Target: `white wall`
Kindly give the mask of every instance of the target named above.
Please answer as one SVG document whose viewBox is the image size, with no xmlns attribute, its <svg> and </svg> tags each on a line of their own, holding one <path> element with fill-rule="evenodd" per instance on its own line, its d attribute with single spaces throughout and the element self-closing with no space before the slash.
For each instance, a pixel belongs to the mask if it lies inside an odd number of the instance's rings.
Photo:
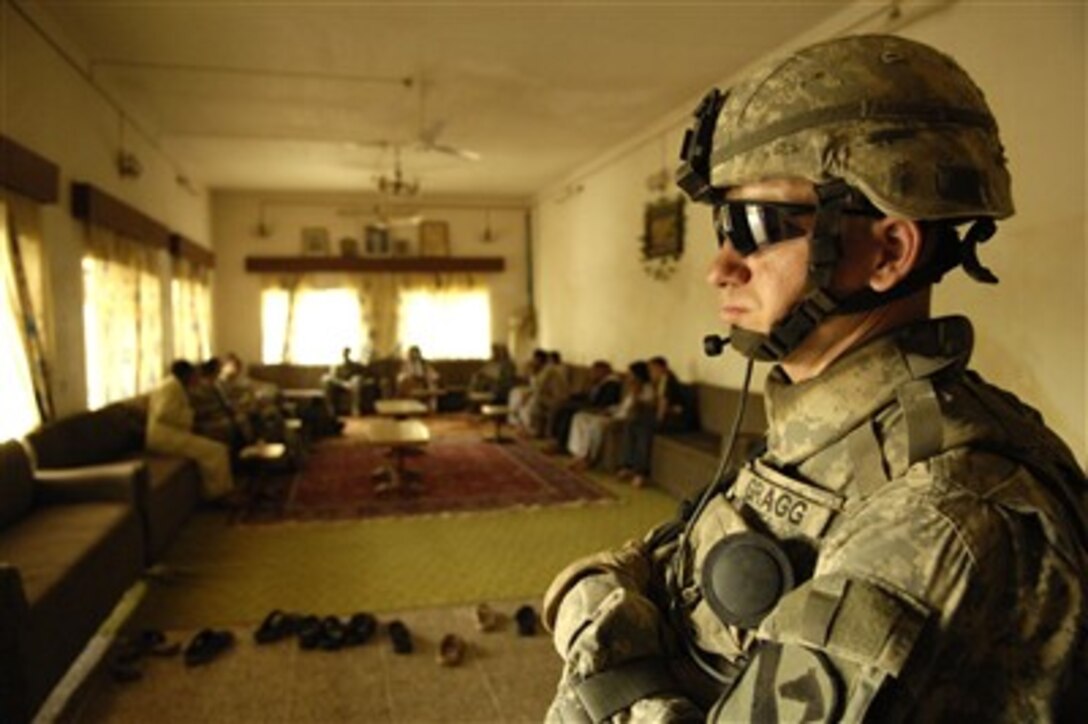
<svg viewBox="0 0 1088 724">
<path fill-rule="evenodd" d="M 260 360 L 260 275 L 244 271 L 245 256 L 299 255 L 302 227 L 326 227 L 334 249 L 341 236 L 361 237 L 365 224 L 373 222 L 374 197 L 362 195 L 299 193 L 218 192 L 213 196 L 212 233 L 217 254 L 215 281 L 216 316 L 214 349 L 219 353 L 234 351 L 247 361 Z M 481 273 L 471 275 L 489 286 L 492 306 L 492 340 L 506 343 L 508 317 L 527 305 L 526 222 L 530 202 L 522 199 L 470 198 L 429 199 L 411 207 L 425 218 L 449 222 L 450 248 L 452 256 L 499 256 L 505 259 L 505 272 Z M 264 237 L 256 233 L 262 207 L 269 233 Z M 393 236 L 416 237 L 413 227 L 398 227 Z M 494 238 L 490 243 L 481 239 L 489 218 Z M 389 216 L 396 217 L 403 213 L 391 207 Z"/>
<path fill-rule="evenodd" d="M 999 4 L 981 1 L 952 3 L 896 31 L 954 55 L 982 87 L 997 117 L 1010 160 L 1017 213 L 979 253 L 1002 281 L 996 288 L 975 284 L 958 271 L 949 276 L 935 297 L 935 314 L 966 313 L 974 319 L 978 341 L 973 367 L 1040 409 L 1051 426 L 1070 444 L 1083 464 L 1088 450 L 1085 367 L 1088 336 L 1086 315 L 1085 202 L 1086 23 L 1084 4 Z M 666 281 L 655 281 L 642 271 L 639 255 L 643 205 L 654 197 L 644 181 L 663 166 L 662 141 L 668 146 L 667 166 L 673 169 L 682 131 L 696 98 L 690 104 L 539 195 L 537 199 L 539 250 L 535 266 L 541 345 L 561 349 L 571 360 L 583 362 L 602 355 L 618 364 L 663 353 L 684 378 L 739 386 L 743 365 L 735 354 L 711 361 L 701 355 L 701 335 L 721 329 L 713 311 L 713 294 L 703 280 L 715 246 L 706 209 L 688 205 L 687 249 L 675 274 Z M 876 31 L 872 22 L 854 22 L 874 6 L 860 3 L 792 45 L 828 37 L 850 26 L 854 32 Z"/>
<path fill-rule="evenodd" d="M 42 207 L 42 229 L 51 278 L 54 320 L 50 359 L 54 376 L 54 394 L 58 412 L 64 413 L 86 408 L 82 310 L 82 272 L 83 232 L 81 224 L 70 216 L 70 186 L 73 181 L 89 182 L 129 204 L 173 230 L 207 246 L 209 238 L 207 193 L 178 185 L 175 165 L 132 128 L 125 132 L 126 145 L 142 161 L 143 173 L 138 179 L 121 179 L 115 168 L 114 158 L 119 148 L 119 115 L 115 109 L 7 3 L 0 3 L 0 132 L 60 166 L 61 198 L 57 204 Z"/>
</svg>

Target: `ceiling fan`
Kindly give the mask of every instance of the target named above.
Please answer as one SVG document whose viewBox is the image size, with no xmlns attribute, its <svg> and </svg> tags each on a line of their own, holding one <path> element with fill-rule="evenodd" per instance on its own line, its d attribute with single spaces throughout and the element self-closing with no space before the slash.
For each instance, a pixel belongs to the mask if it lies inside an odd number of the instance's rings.
<svg viewBox="0 0 1088 724">
<path fill-rule="evenodd" d="M 424 77 L 420 76 L 413 81 L 419 88 L 417 146 L 420 151 L 441 153 L 469 161 L 478 161 L 481 157 L 478 152 L 439 141 L 439 137 L 447 124 L 446 120 L 435 120 L 428 125 L 426 111 L 426 101 L 428 82 Z"/>
<path fill-rule="evenodd" d="M 407 87 L 418 86 L 418 96 L 416 130 L 414 136 L 405 140 L 379 139 L 349 144 L 354 147 L 365 146 L 394 150 L 399 165 L 399 154 L 402 149 L 423 153 L 436 153 L 467 161 L 478 161 L 482 158 L 478 152 L 441 141 L 440 137 L 447 125 L 447 120 L 437 120 L 428 122 L 427 113 L 427 81 L 420 76 L 405 84 Z"/>
</svg>

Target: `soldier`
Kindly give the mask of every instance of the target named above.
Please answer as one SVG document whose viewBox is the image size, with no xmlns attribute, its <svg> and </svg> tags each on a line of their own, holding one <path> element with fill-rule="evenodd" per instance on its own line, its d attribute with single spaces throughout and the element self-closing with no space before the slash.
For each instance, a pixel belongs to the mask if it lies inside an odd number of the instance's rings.
<svg viewBox="0 0 1088 724">
<path fill-rule="evenodd" d="M 770 426 L 764 451 L 712 485 L 677 520 L 622 548 L 577 561 L 556 577 L 545 598 L 545 617 L 565 665 L 550 721 L 945 721 L 1050 721 L 1084 715 L 1088 522 L 1085 479 L 1068 449 L 1030 408 L 967 368 L 973 330 L 965 317 L 930 318 L 930 287 L 957 265 L 980 281 L 996 281 L 976 257 L 976 249 L 1013 210 L 1009 179 L 995 121 L 978 88 L 952 59 L 920 43 L 889 36 L 858 36 L 819 43 L 761 69 L 729 91 L 708 93 L 684 144 L 678 183 L 694 200 L 712 205 L 720 248 L 710 271 L 733 348 L 752 360 L 777 362 L 764 387 Z"/>
</svg>

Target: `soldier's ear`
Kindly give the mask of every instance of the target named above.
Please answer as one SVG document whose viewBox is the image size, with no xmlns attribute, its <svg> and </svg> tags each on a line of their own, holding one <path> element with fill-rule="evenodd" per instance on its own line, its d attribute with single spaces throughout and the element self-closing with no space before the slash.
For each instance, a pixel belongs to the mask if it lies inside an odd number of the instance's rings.
<svg viewBox="0 0 1088 724">
<path fill-rule="evenodd" d="M 924 233 L 916 221 L 891 216 L 874 221 L 872 229 L 877 246 L 877 254 L 870 274 L 869 285 L 874 291 L 883 292 L 893 288 L 913 270 L 920 263 L 923 251 Z"/>
</svg>

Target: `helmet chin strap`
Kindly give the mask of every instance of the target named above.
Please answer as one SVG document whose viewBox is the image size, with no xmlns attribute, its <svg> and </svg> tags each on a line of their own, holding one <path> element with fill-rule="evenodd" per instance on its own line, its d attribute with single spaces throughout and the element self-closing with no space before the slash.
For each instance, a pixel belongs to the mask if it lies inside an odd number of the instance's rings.
<svg viewBox="0 0 1088 724">
<path fill-rule="evenodd" d="M 996 227 L 990 218 L 975 219 L 962 240 L 951 225 L 940 232 L 943 236 L 934 240 L 937 246 L 934 258 L 923 266 L 915 269 L 891 289 L 881 292 L 866 288 L 839 299 L 829 289 L 834 270 L 841 257 L 841 220 L 843 207 L 850 203 L 857 203 L 857 192 L 839 178 L 815 187 L 818 200 L 814 228 L 810 242 L 810 259 L 807 282 L 809 290 L 805 297 L 765 334 L 734 326 L 730 335 L 730 345 L 744 356 L 755 361 L 778 362 L 795 350 L 829 316 L 867 311 L 887 304 L 936 283 L 950 270 L 961 264 L 973 279 L 986 283 L 997 283 L 997 278 L 977 260 L 977 246 L 991 237 Z"/>
</svg>

